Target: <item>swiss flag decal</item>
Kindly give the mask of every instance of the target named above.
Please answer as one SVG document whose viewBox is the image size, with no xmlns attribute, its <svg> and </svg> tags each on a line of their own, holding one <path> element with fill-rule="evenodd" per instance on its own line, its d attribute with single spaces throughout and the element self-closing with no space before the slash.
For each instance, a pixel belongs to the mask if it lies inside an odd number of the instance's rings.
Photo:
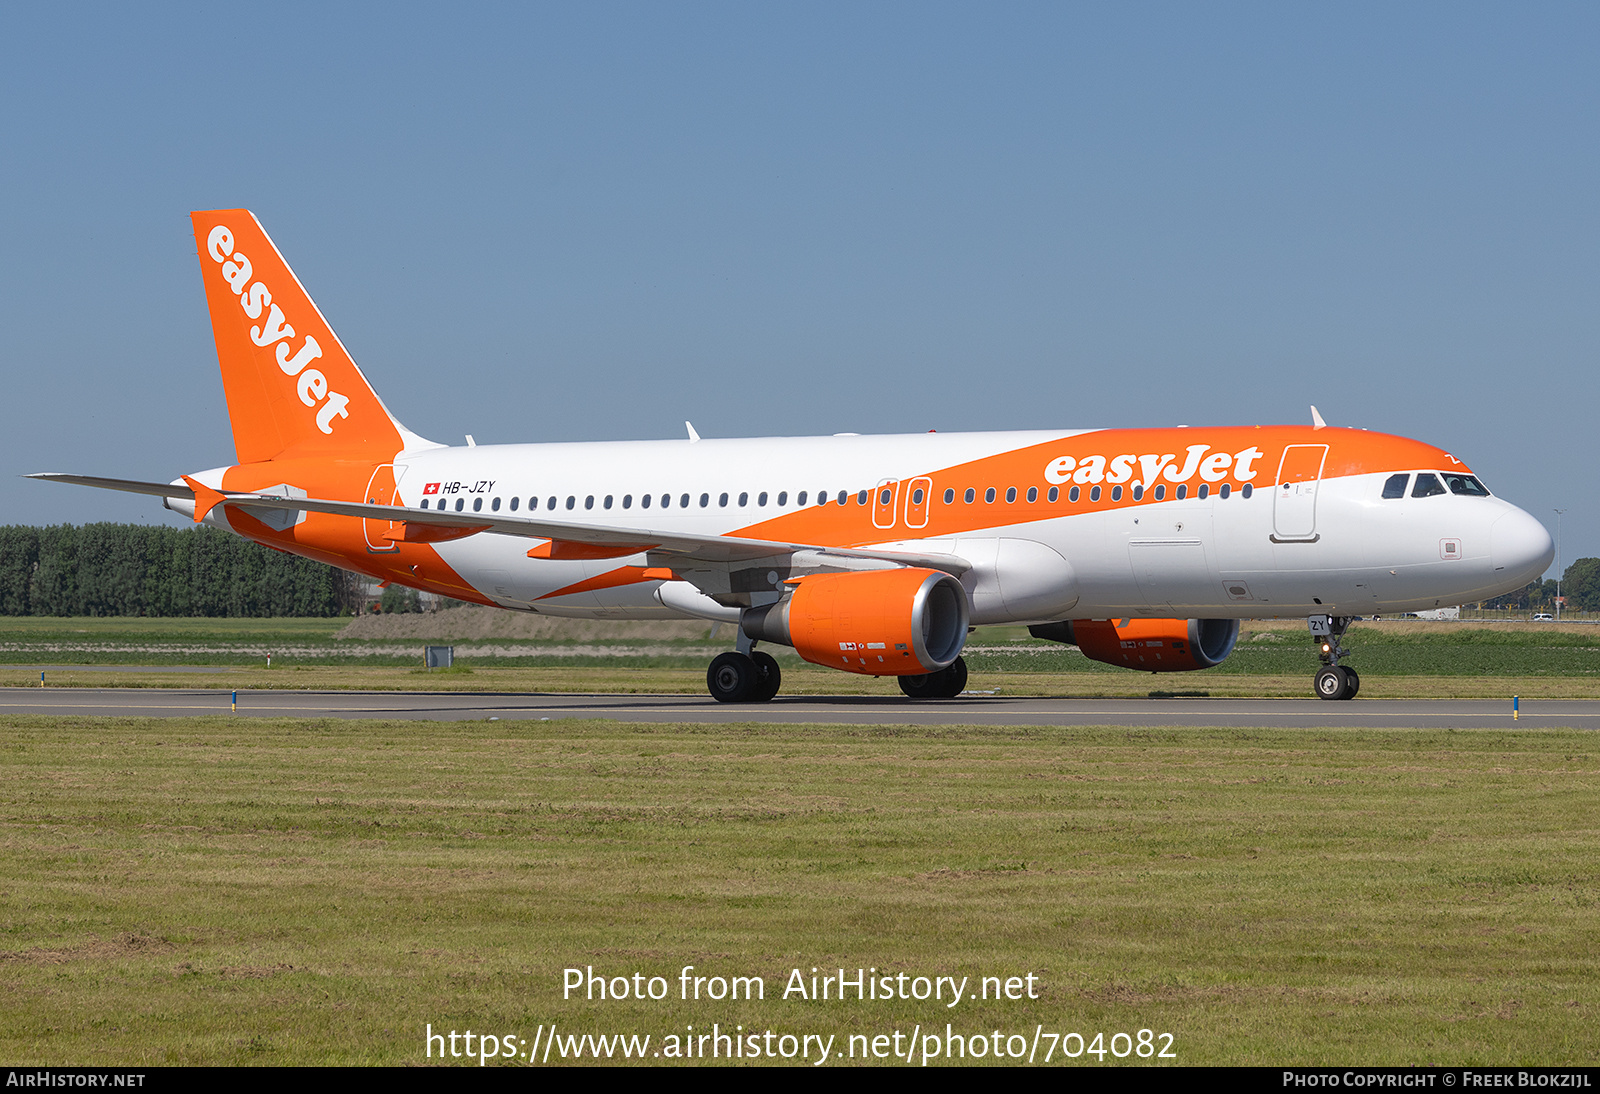
<svg viewBox="0 0 1600 1094">
<path fill-rule="evenodd" d="M 423 494 L 428 495 L 438 494 L 441 483 L 437 482 L 426 484 L 423 491 Z"/>
</svg>

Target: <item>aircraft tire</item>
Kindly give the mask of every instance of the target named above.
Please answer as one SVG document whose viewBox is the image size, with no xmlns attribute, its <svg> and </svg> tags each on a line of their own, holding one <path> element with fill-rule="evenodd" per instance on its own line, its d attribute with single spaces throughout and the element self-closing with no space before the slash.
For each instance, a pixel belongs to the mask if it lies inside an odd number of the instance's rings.
<svg viewBox="0 0 1600 1094">
<path fill-rule="evenodd" d="M 774 658 L 762 651 L 753 651 L 750 657 L 757 674 L 757 681 L 749 700 L 755 702 L 767 702 L 774 698 L 780 689 L 782 676 L 780 666 Z"/>
<path fill-rule="evenodd" d="M 1345 699 L 1354 699 L 1360 690 L 1360 677 L 1355 669 L 1347 667 L 1343 669 L 1347 673 L 1348 689 Z"/>
<path fill-rule="evenodd" d="M 963 658 L 959 657 L 939 674 L 942 686 L 938 694 L 943 698 L 954 698 L 960 695 L 966 688 L 968 680 L 968 670 Z"/>
<path fill-rule="evenodd" d="M 897 677 L 899 687 L 906 696 L 913 699 L 923 699 L 941 697 L 937 685 L 942 672 L 925 674 L 902 675 Z"/>
<path fill-rule="evenodd" d="M 1314 678 L 1314 689 L 1319 698 L 1331 701 L 1347 699 L 1351 693 L 1347 670 L 1338 666 L 1326 666 L 1319 671 Z"/>
<path fill-rule="evenodd" d="M 748 656 L 735 652 L 726 652 L 715 658 L 708 667 L 707 678 L 708 691 L 715 700 L 726 703 L 749 702 L 757 688 L 759 675 L 755 662 Z"/>
</svg>

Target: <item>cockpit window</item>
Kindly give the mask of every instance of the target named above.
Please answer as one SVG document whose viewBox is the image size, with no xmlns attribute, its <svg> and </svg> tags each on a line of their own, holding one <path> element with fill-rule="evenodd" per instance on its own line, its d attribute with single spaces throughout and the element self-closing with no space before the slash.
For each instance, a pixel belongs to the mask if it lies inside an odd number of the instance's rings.
<svg viewBox="0 0 1600 1094">
<path fill-rule="evenodd" d="M 1391 476 L 1387 479 L 1383 488 L 1382 497 L 1386 499 L 1404 498 L 1410 475 L 1406 473 L 1399 473 Z"/>
<path fill-rule="evenodd" d="M 1443 478 L 1451 493 L 1457 495 L 1476 497 L 1489 497 L 1489 492 L 1474 476 L 1461 474 L 1444 473 Z"/>
<path fill-rule="evenodd" d="M 1429 473 L 1418 473 L 1411 497 L 1418 498 L 1439 495 L 1446 493 L 1446 489 L 1440 482 L 1436 475 Z"/>
</svg>

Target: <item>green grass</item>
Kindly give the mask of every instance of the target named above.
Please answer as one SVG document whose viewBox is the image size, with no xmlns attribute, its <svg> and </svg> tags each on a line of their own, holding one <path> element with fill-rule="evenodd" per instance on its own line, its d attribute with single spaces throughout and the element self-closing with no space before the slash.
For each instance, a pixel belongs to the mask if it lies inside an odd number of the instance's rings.
<svg viewBox="0 0 1600 1094">
<path fill-rule="evenodd" d="M 495 638 L 456 641 L 458 673 L 419 673 L 422 640 L 348 642 L 333 637 L 346 621 L 335 619 L 69 619 L 0 617 L 0 687 L 38 685 L 37 665 L 64 666 L 48 674 L 50 686 L 371 689 L 702 693 L 708 659 L 731 638 L 535 640 Z M 1588 698 L 1600 696 L 1600 626 L 1558 626 L 1507 623 L 1449 624 L 1390 621 L 1354 625 L 1347 640 L 1367 698 L 1487 697 Z M 981 627 L 970 639 L 966 656 L 973 688 L 1011 695 L 1142 698 L 1153 692 L 1203 691 L 1214 697 L 1304 697 L 1318 660 L 1301 620 L 1246 623 L 1234 654 L 1218 667 L 1191 673 L 1152 675 L 1090 661 L 1075 649 L 1032 639 L 1021 627 Z M 851 676 L 807 665 L 786 647 L 768 647 L 784 667 L 784 694 L 897 694 L 894 681 Z M 175 671 L 104 672 L 120 666 Z M 195 666 L 227 670 L 208 674 L 180 671 Z"/>
<path fill-rule="evenodd" d="M 69 640 L 90 638 L 123 641 L 151 640 L 172 641 L 188 639 L 235 640 L 273 640 L 302 639 L 310 641 L 332 640 L 332 636 L 351 621 L 347 618 L 303 618 L 121 617 L 0 616 L 0 642 Z"/>
<path fill-rule="evenodd" d="M 169 665 L 255 666 L 272 654 L 275 667 L 413 667 L 420 661 L 422 641 L 338 640 L 334 636 L 347 619 L 197 619 L 0 617 L 0 664 Z M 1425 624 L 1398 622 L 1354 625 L 1347 638 L 1351 663 L 1366 677 L 1541 677 L 1600 680 L 1600 626 L 1555 627 L 1506 624 Z M 707 639 L 630 639 L 538 640 L 491 638 L 456 641 L 457 648 L 492 647 L 501 652 L 457 657 L 475 666 L 528 669 L 550 667 L 704 671 L 708 650 L 732 642 L 726 633 L 721 644 Z M 972 672 L 1017 675 L 1130 675 L 1127 669 L 1091 661 L 1074 648 L 1033 639 L 1020 627 L 985 627 L 970 636 L 966 658 Z M 1313 673 L 1318 659 L 1302 620 L 1248 623 L 1233 654 L 1218 667 L 1181 677 L 1192 682 L 1222 676 L 1295 676 Z M 773 652 L 800 666 L 790 651 L 770 646 Z M 579 647 L 606 652 L 573 655 Z"/>
<path fill-rule="evenodd" d="M 1594 807 L 1600 752 L 1586 733 L 618 725 L 604 722 L 429 723 L 0 718 L 0 1057 L 34 1064 L 420 1063 L 424 1027 L 523 1034 L 554 1021 L 566 1032 L 668 1033 L 718 1024 L 845 1037 L 951 1024 L 963 1032 L 1171 1031 L 1179 1063 L 1592 1064 L 1600 984 L 1600 829 Z M 999 1003 L 805 1003 L 774 998 L 794 967 L 969 976 L 1038 974 L 1042 998 Z M 561 999 L 562 969 L 591 965 L 609 975 L 749 975 L 766 977 L 766 1002 L 589 1002 Z"/>
</svg>

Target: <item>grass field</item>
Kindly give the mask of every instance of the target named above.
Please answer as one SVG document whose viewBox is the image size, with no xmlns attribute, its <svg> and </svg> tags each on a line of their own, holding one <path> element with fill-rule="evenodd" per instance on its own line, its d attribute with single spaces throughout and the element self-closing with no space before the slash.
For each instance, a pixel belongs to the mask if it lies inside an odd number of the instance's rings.
<svg viewBox="0 0 1600 1094">
<path fill-rule="evenodd" d="M 950 1024 L 967 1034 L 1170 1032 L 1177 1063 L 1594 1063 L 1600 941 L 1600 822 L 1594 805 L 1600 754 L 1585 733 L 800 727 L 486 723 L 0 719 L 0 984 L 0 1057 L 24 1063 L 425 1063 L 424 1027 L 533 1036 L 554 1021 L 564 1033 L 668 1034 L 726 1026 L 847 1039 Z M 842 967 L 923 976 L 1038 976 L 1039 999 L 996 1002 L 808 1002 L 778 998 L 791 971 Z M 562 969 L 589 966 L 608 975 L 662 975 L 675 997 L 662 1002 L 562 1000 Z M 681 966 L 707 976 L 763 976 L 764 1002 L 676 1001 Z"/>
<path fill-rule="evenodd" d="M 0 617 L 0 686 L 38 686 L 38 665 L 51 665 L 50 686 L 84 686 L 355 689 L 428 689 L 503 691 L 703 692 L 705 666 L 731 639 L 712 640 L 703 626 L 676 624 L 677 637 L 630 637 L 595 623 L 574 623 L 565 637 L 557 620 L 538 619 L 552 633 L 539 639 L 496 633 L 462 638 L 397 637 L 373 626 L 341 638 L 349 621 L 334 619 L 69 619 Z M 1448 624 L 1386 621 L 1354 625 L 1347 639 L 1366 697 L 1475 697 L 1584 698 L 1600 696 L 1600 626 L 1499 623 Z M 966 655 L 973 689 L 1013 695 L 1142 697 L 1161 690 L 1201 691 L 1217 697 L 1305 697 L 1318 661 L 1302 621 L 1260 621 L 1246 624 L 1234 654 L 1216 669 L 1158 676 L 1095 663 L 1071 648 L 1032 639 L 1022 627 L 986 627 L 971 635 Z M 782 647 L 767 647 L 785 668 L 784 694 L 896 694 L 895 683 L 814 668 Z M 460 670 L 452 675 L 417 671 L 427 641 L 453 641 Z M 390 617 L 391 631 L 435 626 L 425 617 Z M 517 622 L 513 614 L 472 608 L 495 622 Z M 179 670 L 196 667 L 225 670 L 207 673 Z"/>
</svg>

